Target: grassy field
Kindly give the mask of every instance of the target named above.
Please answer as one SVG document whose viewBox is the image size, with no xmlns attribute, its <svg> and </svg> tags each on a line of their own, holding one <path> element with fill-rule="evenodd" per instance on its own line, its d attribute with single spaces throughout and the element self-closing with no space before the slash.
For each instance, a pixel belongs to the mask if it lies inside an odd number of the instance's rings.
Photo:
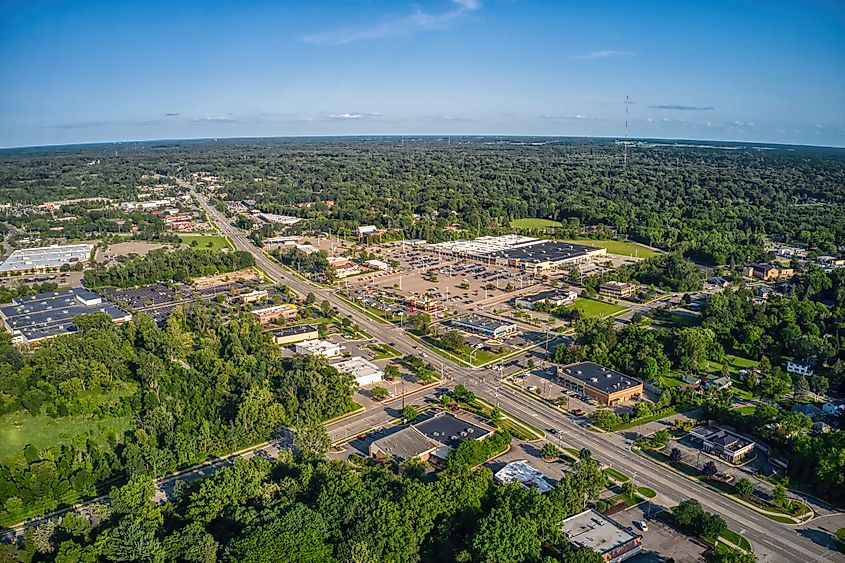
<svg viewBox="0 0 845 563">
<path fill-rule="evenodd" d="M 523 218 L 519 219 L 515 219 L 511 221 L 511 227 L 514 228 L 536 229 L 547 228 L 552 228 L 561 226 L 560 222 L 548 219 L 534 218 Z"/>
<path fill-rule="evenodd" d="M 194 240 L 197 244 L 194 248 L 206 249 L 214 251 L 219 251 L 224 248 L 229 249 L 233 248 L 231 244 L 226 237 L 218 236 L 196 235 L 179 235 L 182 243 L 190 246 Z"/>
<path fill-rule="evenodd" d="M 581 315 L 585 317 L 599 317 L 604 318 L 626 310 L 627 308 L 622 306 L 588 298 L 579 297 L 572 306 L 568 307 L 568 309 L 574 308 L 580 311 Z"/>
<path fill-rule="evenodd" d="M 649 258 L 659 255 L 659 253 L 645 246 L 631 242 L 627 242 L 611 239 L 577 239 L 575 240 L 567 240 L 566 242 L 606 248 L 608 253 L 626 256 L 635 256 L 641 258 Z"/>
<path fill-rule="evenodd" d="M 132 426 L 131 417 L 96 420 L 84 416 L 72 417 L 52 418 L 44 414 L 33 417 L 27 412 L 20 411 L 0 417 L 0 462 L 18 458 L 27 444 L 32 444 L 39 450 L 71 441 L 77 436 L 89 434 L 98 442 L 113 434 L 121 434 Z"/>
<path fill-rule="evenodd" d="M 609 467 L 604 469 L 603 468 L 603 472 L 609 477 L 618 482 L 627 482 L 629 479 L 629 477 L 616 470 Z"/>
</svg>

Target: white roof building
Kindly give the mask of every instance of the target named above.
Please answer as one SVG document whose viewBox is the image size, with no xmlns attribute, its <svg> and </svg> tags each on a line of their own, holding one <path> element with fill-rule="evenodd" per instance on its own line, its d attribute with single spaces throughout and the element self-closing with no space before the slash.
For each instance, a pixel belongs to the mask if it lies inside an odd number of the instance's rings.
<svg viewBox="0 0 845 563">
<path fill-rule="evenodd" d="M 383 261 L 375 259 L 364 261 L 364 265 L 368 267 L 368 268 L 386 271 L 391 269 L 391 266 L 387 263 Z"/>
<path fill-rule="evenodd" d="M 516 481 L 523 485 L 524 487 L 537 489 L 541 493 L 549 491 L 554 487 L 546 480 L 543 473 L 529 464 L 527 460 L 519 460 L 507 464 L 494 475 L 494 480 L 501 484 L 505 484 Z"/>
<path fill-rule="evenodd" d="M 294 349 L 297 354 L 312 355 L 322 356 L 326 358 L 332 358 L 339 357 L 345 348 L 344 346 L 325 340 L 309 340 L 296 343 Z"/>
<path fill-rule="evenodd" d="M 41 247 L 15 250 L 0 266 L 0 271 L 8 271 L 41 270 L 49 268 L 58 268 L 66 264 L 73 264 L 79 262 L 86 262 L 90 259 L 90 255 L 93 248 L 93 244 L 74 244 L 72 245 Z"/>
<path fill-rule="evenodd" d="M 336 363 L 332 366 L 340 372 L 350 373 L 355 379 L 359 386 L 363 386 L 373 384 L 382 380 L 384 376 L 384 371 L 373 363 L 360 356 L 354 356 Z"/>
<path fill-rule="evenodd" d="M 375 233 L 377 230 L 376 226 L 372 225 L 363 225 L 357 227 L 357 232 L 358 236 L 362 236 Z"/>
</svg>

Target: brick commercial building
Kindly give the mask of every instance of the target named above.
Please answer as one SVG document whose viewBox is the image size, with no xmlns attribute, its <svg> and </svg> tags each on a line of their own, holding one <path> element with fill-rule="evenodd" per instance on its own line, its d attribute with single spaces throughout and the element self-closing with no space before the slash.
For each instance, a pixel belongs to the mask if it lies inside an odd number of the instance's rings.
<svg viewBox="0 0 845 563">
<path fill-rule="evenodd" d="M 280 318 L 289 321 L 296 318 L 298 311 L 297 306 L 292 304 L 282 304 L 269 307 L 257 309 L 253 309 L 252 313 L 260 323 L 264 324 Z"/>
<path fill-rule="evenodd" d="M 743 274 L 748 277 L 756 278 L 767 281 L 770 280 L 786 279 L 793 276 L 794 272 L 793 268 L 787 268 L 776 266 L 772 264 L 761 264 L 759 263 L 746 266 L 743 270 Z"/>
<path fill-rule="evenodd" d="M 601 294 L 622 298 L 632 296 L 636 289 L 636 285 L 630 283 L 615 281 L 609 281 L 602 284 L 598 287 Z"/>
<path fill-rule="evenodd" d="M 576 390 L 582 394 L 595 399 L 608 407 L 633 398 L 639 398 L 643 392 L 643 382 L 634 378 L 602 366 L 593 362 L 583 362 L 564 366 L 558 367 L 557 372 L 558 377 L 563 380 L 563 385 L 568 388 Z"/>
</svg>

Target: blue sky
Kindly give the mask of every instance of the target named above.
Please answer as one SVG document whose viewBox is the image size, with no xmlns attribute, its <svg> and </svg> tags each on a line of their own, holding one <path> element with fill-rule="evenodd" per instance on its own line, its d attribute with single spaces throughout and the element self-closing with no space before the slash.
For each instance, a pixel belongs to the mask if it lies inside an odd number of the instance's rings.
<svg viewBox="0 0 845 563">
<path fill-rule="evenodd" d="M 628 134 L 632 137 L 742 140 L 845 146 L 845 2 L 835 0 L 771 1 L 438 0 L 238 1 L 84 1 L 0 0 L 0 146 L 172 138 L 356 134 L 485 134 L 625 136 L 625 96 L 630 96 Z"/>
</svg>

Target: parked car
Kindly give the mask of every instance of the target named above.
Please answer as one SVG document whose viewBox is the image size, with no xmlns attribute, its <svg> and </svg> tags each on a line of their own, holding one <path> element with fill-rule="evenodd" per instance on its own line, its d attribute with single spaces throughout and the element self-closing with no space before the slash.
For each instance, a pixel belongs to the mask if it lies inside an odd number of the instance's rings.
<svg viewBox="0 0 845 563">
<path fill-rule="evenodd" d="M 647 532 L 649 528 L 647 524 L 643 521 L 636 521 L 634 522 L 639 529 L 644 532 Z"/>
</svg>

